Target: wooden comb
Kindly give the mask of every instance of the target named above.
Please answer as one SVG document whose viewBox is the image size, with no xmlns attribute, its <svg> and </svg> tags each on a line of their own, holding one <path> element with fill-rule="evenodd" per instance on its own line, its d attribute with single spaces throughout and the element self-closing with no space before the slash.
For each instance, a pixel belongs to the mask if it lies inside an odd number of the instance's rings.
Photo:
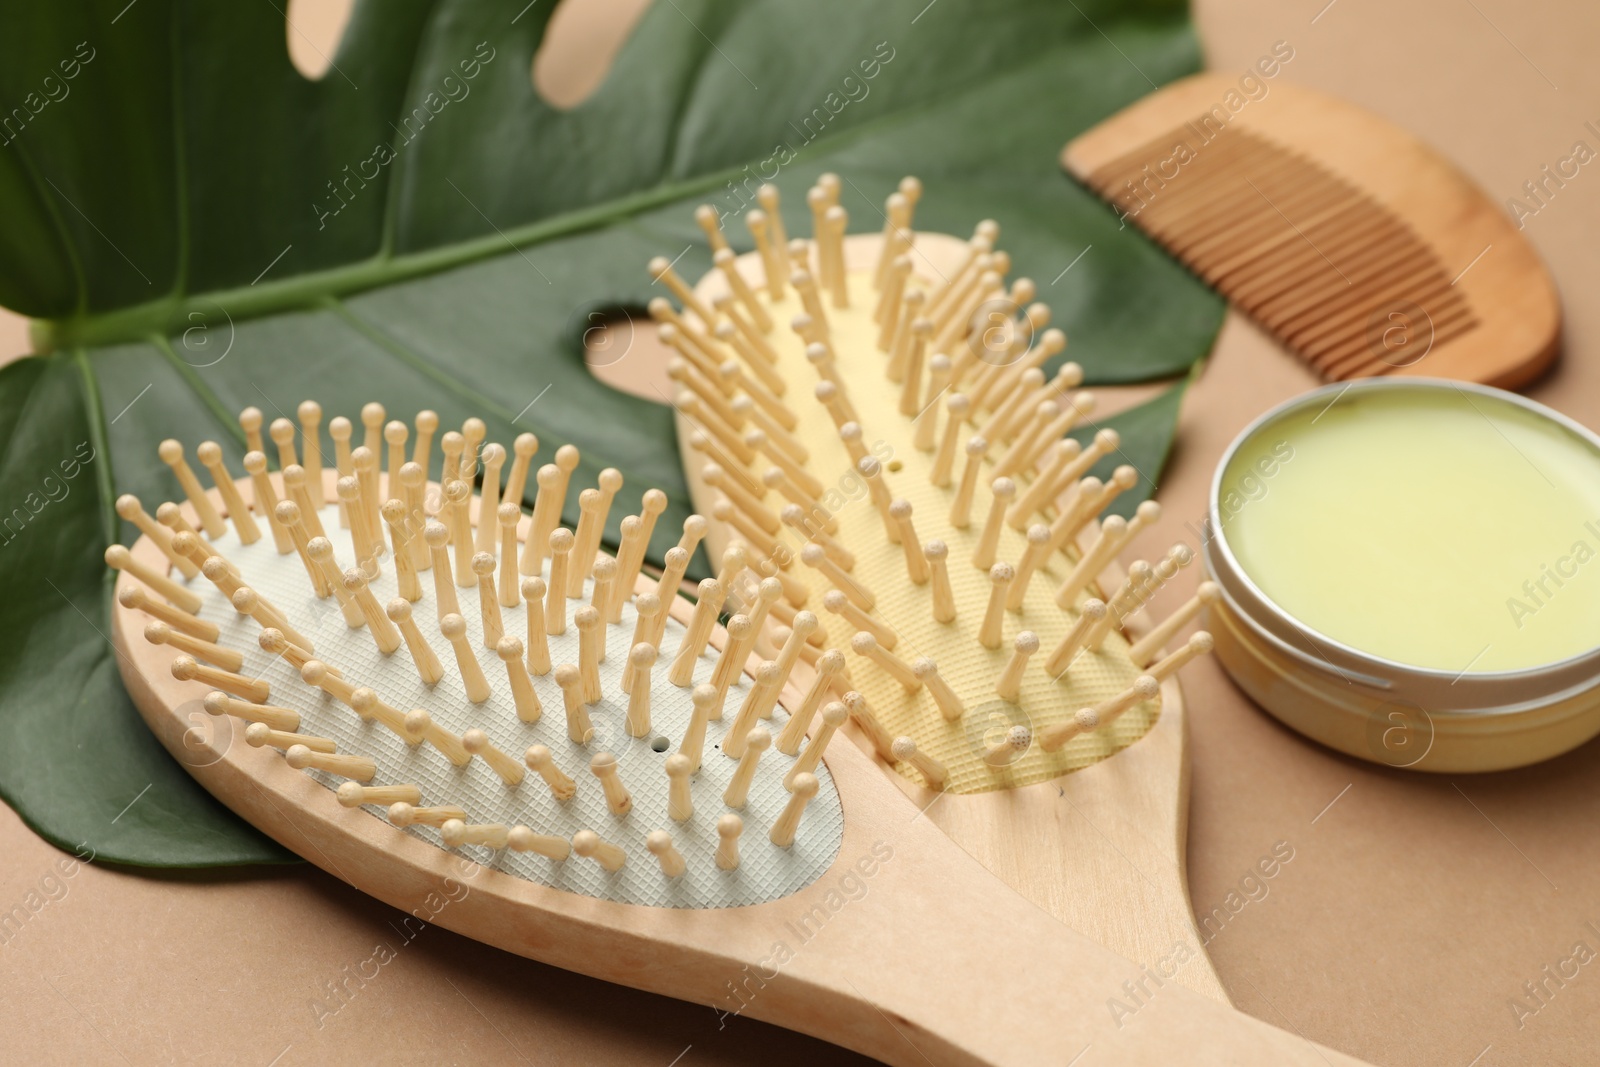
<svg viewBox="0 0 1600 1067">
<path fill-rule="evenodd" d="M 1339 380 L 1386 374 L 1427 375 L 1515 388 L 1537 377 L 1557 356 L 1561 314 L 1554 284 L 1529 242 L 1486 195 L 1436 152 L 1402 129 L 1349 103 L 1291 84 L 1274 81 L 1260 99 L 1246 100 L 1230 77 L 1203 73 L 1173 83 L 1078 136 L 1062 151 L 1063 166 L 1327 379 Z M 1227 100 L 1245 104 L 1230 112 Z"/>
<path fill-rule="evenodd" d="M 519 436 L 512 463 L 475 418 L 443 437 L 442 487 L 427 480 L 437 416 L 422 412 L 409 459 L 407 426 L 368 404 L 366 442 L 353 448 L 350 420 L 331 420 L 335 462 L 322 468 L 319 406 L 305 403 L 300 441 L 287 418 L 270 427 L 282 471 L 269 473 L 259 411 L 244 412 L 247 479 L 234 480 L 220 445 L 204 441 L 195 452 L 215 483 L 205 491 L 176 439 L 159 449 L 188 500 L 154 509 L 124 496 L 117 510 L 144 535 L 105 554 L 120 573 L 112 619 L 121 674 L 150 729 L 207 789 L 264 832 L 346 882 L 421 919 L 562 967 L 787 1025 L 897 1064 L 1066 1062 L 1092 1044 L 1133 1065 L 1169 1063 L 1171 1049 L 1205 1035 L 1196 1063 L 1353 1062 L 1201 998 L 1087 940 L 1024 902 L 942 836 L 848 742 L 831 744 L 852 697 L 765 665 L 745 674 L 749 621 L 716 627 L 716 599 L 692 604 L 675 591 L 706 522 L 692 515 L 660 578 L 638 573 L 663 494 L 646 489 L 613 557 L 595 549 L 622 480 L 612 469 L 579 494 L 576 530 L 560 528 L 578 453 L 567 445 L 534 474 L 539 489 L 531 517 L 519 507 L 538 440 Z M 1131 989 L 1140 998 L 1137 1025 L 1123 1025 L 1100 1004 Z M 658 648 L 689 664 L 688 677 L 672 681 Z M 806 732 L 810 740 L 793 752 L 769 735 Z"/>
<path fill-rule="evenodd" d="M 803 661 L 815 671 L 848 663 L 850 685 L 862 699 L 851 728 L 858 741 L 896 771 L 890 778 L 933 822 L 1015 889 L 1077 929 L 1134 960 L 1170 959 L 1177 945 L 1193 947 L 1174 980 L 1225 1002 L 1194 925 L 1184 877 L 1187 786 L 1185 711 L 1171 671 L 1211 645 L 1205 632 L 1160 654 L 1212 591 L 1206 589 L 1149 635 L 1139 608 L 1193 558 L 1182 545 L 1120 571 L 1113 562 L 1160 513 L 1148 500 L 1129 519 L 1097 517 L 1139 478 L 1125 463 L 1104 481 L 1086 472 L 1118 457 L 1119 436 L 1103 428 L 1085 446 L 1062 436 L 1094 410 L 1077 365 L 1059 359 L 1066 344 L 1028 279 L 1003 280 L 1009 265 L 993 222 L 980 223 L 970 241 L 911 230 L 920 183 L 907 178 L 884 206 L 884 232 L 848 236 L 836 178 L 826 174 L 808 195 L 817 239 L 791 241 L 777 228 L 779 192 L 768 186 L 747 219 L 757 250 L 739 257 L 728 247 L 713 209 L 699 209 L 718 268 L 692 289 L 660 258 L 648 268 L 685 310 L 660 297 L 649 305 L 674 359 L 680 439 L 696 507 L 715 519 L 707 537 L 738 611 L 760 601 L 762 585 L 781 598 L 767 654 L 803 624 L 813 641 Z M 830 665 L 819 656 L 823 645 L 848 651 Z"/>
</svg>

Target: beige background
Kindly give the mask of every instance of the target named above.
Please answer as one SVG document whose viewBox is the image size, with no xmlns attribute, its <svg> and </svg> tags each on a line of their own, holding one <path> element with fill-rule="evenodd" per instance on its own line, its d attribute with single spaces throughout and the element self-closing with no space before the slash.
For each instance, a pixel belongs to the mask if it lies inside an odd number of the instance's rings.
<svg viewBox="0 0 1600 1067">
<path fill-rule="evenodd" d="M 1218 970 L 1240 1009 L 1380 1063 L 1490 1067 L 1594 1062 L 1600 1042 L 1600 961 L 1585 967 L 1519 1029 L 1507 1002 L 1581 940 L 1600 951 L 1600 883 L 1600 744 L 1528 771 L 1444 780 L 1379 769 L 1315 748 L 1255 710 L 1209 662 L 1185 676 L 1193 723 L 1194 791 L 1189 868 L 1194 902 L 1208 912 L 1278 840 L 1296 851 L 1263 898 L 1234 917 L 1210 945 Z M 513 958 L 433 927 L 404 945 L 393 913 L 314 869 L 153 877 L 88 866 L 0 952 L 0 998 L 8 1007 L 0 1060 L 100 1063 L 386 1061 L 609 1062 L 658 1064 L 843 1062 L 845 1054 L 799 1035 L 735 1019 L 724 1030 L 711 1010 L 636 993 Z M 1283 77 L 1344 95 L 1425 136 L 1501 201 L 1589 134 L 1582 123 L 1600 117 L 1600 73 L 1589 54 L 1600 35 L 1600 11 L 1589 5 L 1478 0 L 1227 0 L 1196 0 L 1196 19 L 1213 68 L 1241 69 L 1281 38 L 1297 50 Z M 1166 539 L 1189 538 L 1183 522 L 1203 515 L 1206 479 L 1226 442 L 1254 413 L 1315 383 L 1245 322 L 1231 318 L 1184 414 L 1180 447 L 1165 481 Z M 1530 393 L 1592 426 L 1600 426 L 1600 314 L 1585 298 L 1600 276 L 1592 241 L 1600 229 L 1600 178 L 1580 173 L 1526 228 L 1555 274 L 1566 304 L 1568 345 L 1560 367 Z M 569 102 L 597 80 L 638 0 L 566 0 L 537 83 Z M 60 857 L 0 809 L 0 908 L 20 902 Z M 333 48 L 342 1 L 291 3 L 291 49 L 312 69 Z M 311 1002 L 385 941 L 397 956 L 319 1028 Z M 12 318 L 0 323 L 0 351 L 21 351 L 26 330 Z"/>
</svg>

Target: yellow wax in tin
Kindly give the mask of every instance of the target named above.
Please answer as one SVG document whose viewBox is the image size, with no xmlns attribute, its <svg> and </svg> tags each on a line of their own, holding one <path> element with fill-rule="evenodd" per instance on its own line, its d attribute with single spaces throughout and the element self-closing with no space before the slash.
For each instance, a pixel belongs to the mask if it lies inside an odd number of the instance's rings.
<svg viewBox="0 0 1600 1067">
<path fill-rule="evenodd" d="M 1219 501 L 1223 534 L 1244 572 L 1266 596 L 1307 628 L 1369 654 L 1413 666 L 1452 672 L 1514 671 L 1556 662 L 1600 646 L 1600 455 L 1590 443 L 1553 421 L 1492 396 L 1452 388 L 1416 388 L 1350 393 L 1325 407 L 1315 404 L 1262 427 L 1237 450 L 1224 473 Z M 1300 650 L 1315 655 L 1316 634 L 1307 634 Z"/>
</svg>

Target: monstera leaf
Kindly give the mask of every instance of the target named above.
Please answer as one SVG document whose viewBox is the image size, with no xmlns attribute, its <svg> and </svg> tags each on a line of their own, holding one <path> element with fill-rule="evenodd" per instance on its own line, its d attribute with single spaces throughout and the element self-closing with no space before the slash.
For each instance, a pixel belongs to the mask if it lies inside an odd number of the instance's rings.
<svg viewBox="0 0 1600 1067">
<path fill-rule="evenodd" d="M 825 169 L 845 176 L 845 203 L 859 225 L 874 226 L 882 196 L 907 172 L 928 182 L 917 225 L 962 234 L 984 216 L 998 219 L 1019 272 L 1034 276 L 1092 381 L 1130 381 L 1175 374 L 1204 354 L 1220 321 L 1220 303 L 1056 169 L 1059 146 L 1094 121 L 1197 65 L 1197 50 L 1178 0 L 941 0 L 671 1 L 650 8 L 597 93 L 573 110 L 554 109 L 531 88 L 530 69 L 555 0 L 389 0 L 359 4 L 325 77 L 307 81 L 288 62 L 281 5 L 104 0 L 54 4 L 7 0 L 0 7 L 0 303 L 35 318 L 39 352 L 0 374 L 0 794 L 49 840 L 133 865 L 203 865 L 275 860 L 283 853 L 213 804 L 145 733 L 119 683 L 107 634 L 105 544 L 132 536 L 111 510 L 116 493 L 170 500 L 178 490 L 154 453 L 160 438 L 219 439 L 236 471 L 242 444 L 233 413 L 252 404 L 273 417 L 312 395 L 333 415 L 377 399 L 399 414 L 431 406 L 450 424 L 479 413 L 502 442 L 523 428 L 583 448 L 582 480 L 615 465 L 633 486 L 662 486 L 675 508 L 658 527 L 669 537 L 687 501 L 667 408 L 602 387 L 585 370 L 581 339 L 596 315 L 640 306 L 654 294 L 643 264 L 665 253 L 690 277 L 709 266 L 688 208 L 700 200 L 724 208 L 735 243 L 744 235 L 736 217 L 763 179 L 786 189 L 790 230 L 806 232 L 803 190 Z"/>
</svg>

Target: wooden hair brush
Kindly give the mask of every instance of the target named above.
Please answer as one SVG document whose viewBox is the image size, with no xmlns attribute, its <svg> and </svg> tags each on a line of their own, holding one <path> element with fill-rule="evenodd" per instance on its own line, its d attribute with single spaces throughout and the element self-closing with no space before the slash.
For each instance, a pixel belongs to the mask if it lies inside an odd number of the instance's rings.
<svg viewBox="0 0 1600 1067">
<path fill-rule="evenodd" d="M 1152 963 L 1192 946 L 1175 980 L 1225 1001 L 1194 926 L 1183 873 L 1187 793 L 1185 723 L 1175 670 L 1210 647 L 1209 633 L 1166 647 L 1212 591 L 1206 587 L 1165 623 L 1146 633 L 1140 608 L 1193 558 L 1182 544 L 1120 570 L 1114 561 L 1161 512 L 1150 500 L 1125 517 L 1100 515 L 1139 479 L 1110 428 L 1081 441 L 1065 435 L 1094 409 L 1077 365 L 1061 359 L 1066 342 L 1028 279 L 1004 280 L 1010 262 L 988 220 L 967 241 L 911 230 L 921 184 L 908 177 L 886 201 L 883 231 L 848 237 L 837 177 L 825 174 L 809 194 L 816 238 L 790 241 L 781 226 L 776 188 L 761 189 L 762 208 L 745 216 L 757 250 L 736 257 L 712 208 L 698 209 L 718 268 L 692 289 L 661 258 L 648 270 L 683 306 L 652 300 L 661 338 L 673 348 L 680 438 L 697 508 L 715 519 L 706 539 L 723 570 L 700 594 L 728 597 L 728 610 L 765 617 L 777 630 L 755 646 L 761 657 L 779 657 L 800 635 L 803 667 L 849 680 L 852 736 L 896 772 L 891 779 L 929 819 L 1009 884 L 1070 925 L 1130 958 Z"/>
<path fill-rule="evenodd" d="M 749 619 L 718 627 L 714 599 L 693 604 L 675 592 L 705 520 L 691 516 L 660 578 L 641 574 L 642 550 L 664 498 L 647 489 L 614 557 L 594 547 L 622 484 L 613 470 L 579 493 L 576 530 L 560 528 L 577 450 L 564 446 L 539 470 L 533 515 L 518 506 L 539 443 L 520 436 L 503 482 L 506 449 L 483 443 L 478 419 L 443 437 L 442 485 L 427 480 L 438 417 L 422 412 L 409 458 L 406 426 L 369 404 L 367 442 L 353 449 L 348 419 L 330 423 L 336 459 L 324 469 L 320 436 L 297 437 L 286 419 L 270 427 L 280 470 L 270 473 L 258 412 L 245 412 L 247 478 L 234 480 L 228 450 L 206 441 L 193 451 L 215 483 L 205 491 L 176 439 L 160 447 L 187 499 L 153 509 L 124 496 L 117 510 L 144 535 L 105 554 L 119 574 L 112 624 L 122 676 L 152 731 L 207 789 L 264 832 L 341 879 L 400 909 L 488 943 L 573 970 L 776 1022 L 895 1063 L 1065 1063 L 1091 1045 L 1132 1064 L 1163 1064 L 1181 1044 L 1201 1063 L 1351 1062 L 1178 987 L 1164 961 L 1141 965 L 1115 955 L 1033 907 L 964 854 L 887 783 L 896 776 L 835 735 L 856 698 L 769 665 L 745 674 Z M 1110 998 L 1138 1003 L 1133 1024 L 1104 1009 Z M 322 412 L 308 401 L 300 416 L 314 431 Z M 779 662 L 793 668 L 800 646 L 789 642 Z M 1125 897 L 1126 879 L 1115 880 L 1103 896 Z"/>
<path fill-rule="evenodd" d="M 1453 165 L 1407 132 L 1351 104 L 1295 85 L 1252 80 L 1258 92 L 1246 97 L 1234 78 L 1200 73 L 1167 86 L 1075 138 L 1062 153 L 1065 169 L 1112 203 L 1123 220 L 1138 226 L 1326 378 L 1337 380 L 1387 374 L 1419 374 L 1517 388 L 1539 375 L 1557 357 L 1561 312 L 1554 285 L 1536 252 L 1503 211 Z"/>
</svg>

